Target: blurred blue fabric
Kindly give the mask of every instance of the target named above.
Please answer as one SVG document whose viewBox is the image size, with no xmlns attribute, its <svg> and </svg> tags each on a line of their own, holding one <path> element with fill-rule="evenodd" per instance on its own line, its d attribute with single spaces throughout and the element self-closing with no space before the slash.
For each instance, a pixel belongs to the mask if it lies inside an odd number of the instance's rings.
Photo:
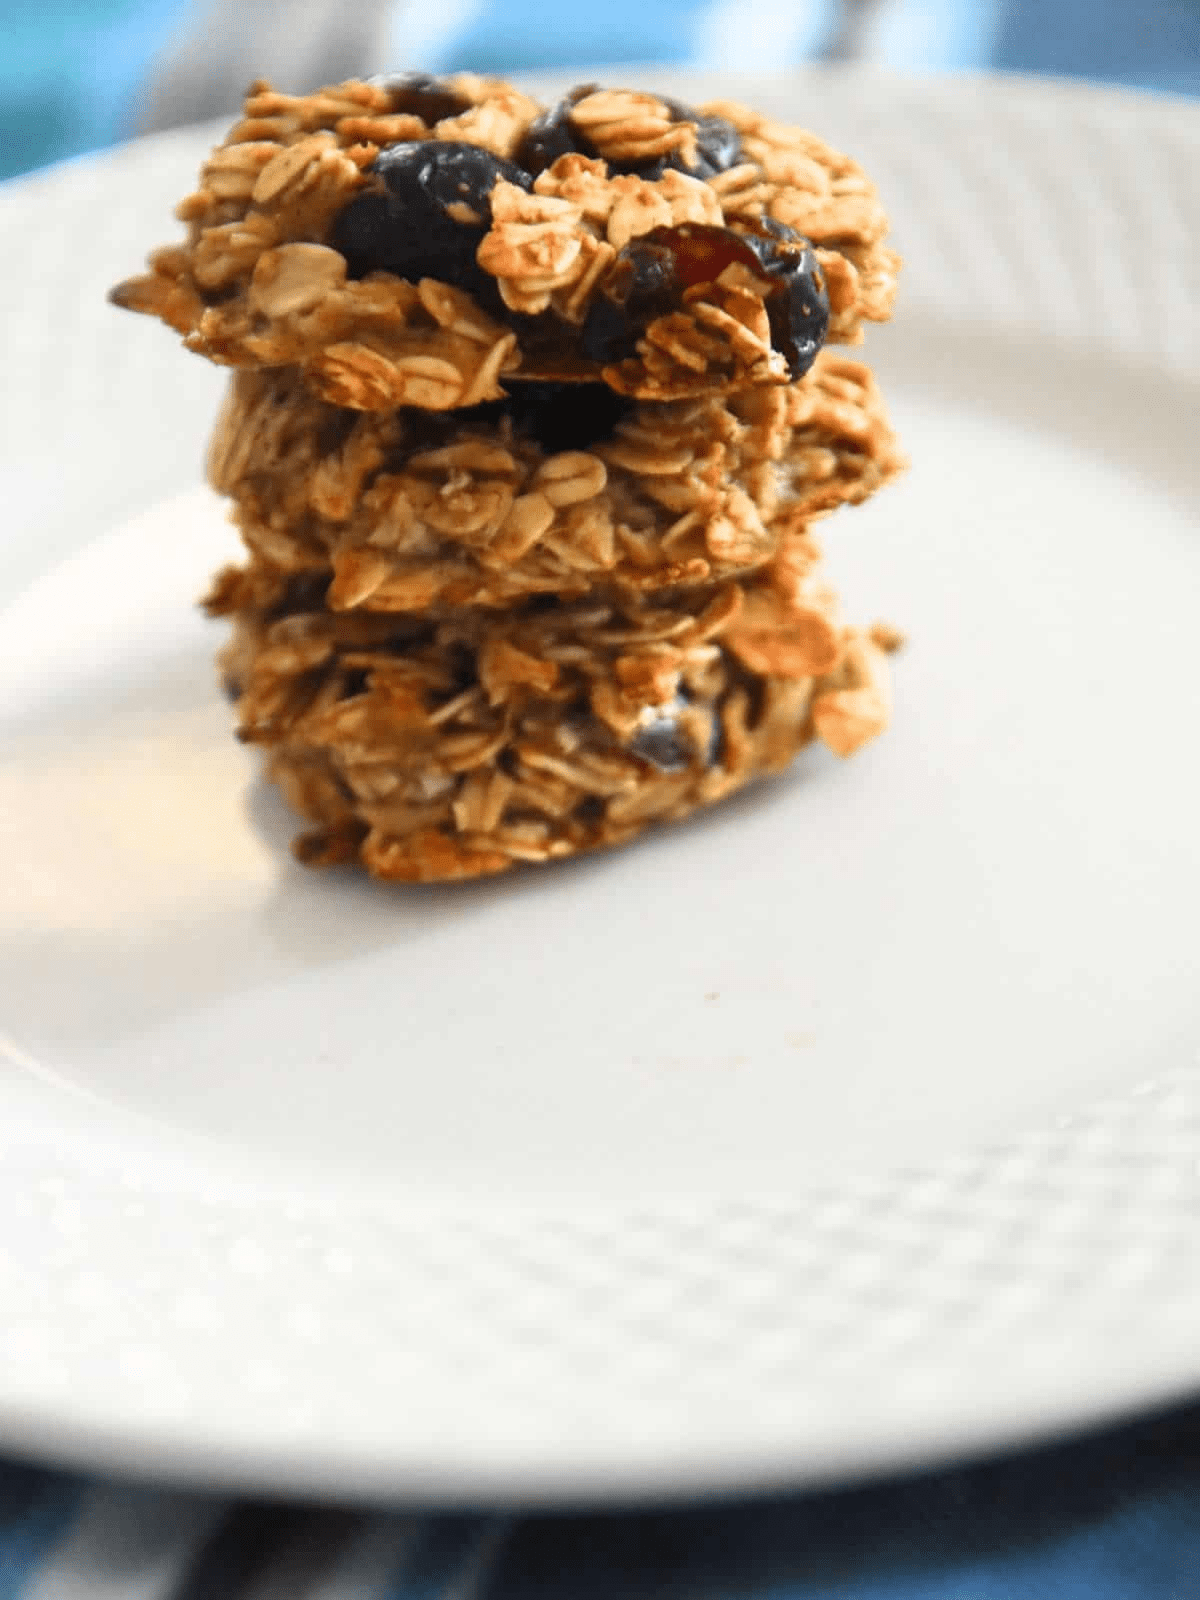
<svg viewBox="0 0 1200 1600">
<path fill-rule="evenodd" d="M 1200 0 L 778 0 L 608 0 L 594 7 L 563 6 L 560 0 L 446 0 L 432 8 L 413 0 L 357 0 L 355 10 L 373 20 L 368 71 L 400 66 L 492 72 L 653 61 L 745 68 L 770 67 L 846 53 L 907 69 L 990 69 L 1087 77 L 1158 91 L 1200 95 Z M 170 120 L 170 99 L 153 88 L 188 53 L 212 63 L 211 105 L 183 96 L 179 121 L 207 108 L 213 115 L 230 107 L 244 80 L 260 72 L 297 91 L 330 79 L 316 55 L 326 33 L 309 27 L 315 50 L 308 60 L 292 38 L 283 49 L 281 27 L 296 1 L 278 0 L 272 25 L 249 0 L 2 0 L 0 18 L 0 177 L 130 137 L 147 125 L 147 103 L 154 101 L 156 124 Z M 227 42 L 235 33 L 243 65 L 240 78 Z M 322 6 L 301 0 L 306 24 Z M 294 63 L 303 83 L 285 71 Z"/>
<path fill-rule="evenodd" d="M 513 1517 L 463 1512 L 418 1516 L 363 1514 L 254 1502 L 231 1504 L 151 1490 L 99 1485 L 29 1467 L 0 1468 L 0 1600 L 454 1600 L 1194 1600 L 1200 1590 L 1200 1406 L 1057 1445 L 976 1465 L 843 1490 L 677 1509 Z"/>
<path fill-rule="evenodd" d="M 189 5 L 182 0 L 37 0 L 27 5 L 7 0 L 0 10 L 0 175 L 8 175 L 126 138 L 135 127 L 137 98 L 149 72 Z"/>
<path fill-rule="evenodd" d="M 481 1515 L 363 1517 L 134 1489 L 16 1464 L 0 1467 L 0 1600 L 69 1600 L 97 1595 L 155 1600 L 713 1600 L 1200 1600 L 1200 1409 L 1185 1409 L 1071 1444 L 854 1490 L 676 1511 L 510 1519 Z M 1200 95 L 1200 0 L 610 0 L 586 9 L 552 0 L 445 0 L 424 9 L 411 0 L 356 0 L 359 37 L 372 39 L 361 67 L 495 70 L 655 61 L 750 69 L 818 59 L 863 59 L 915 70 L 997 69 L 1103 79 L 1145 89 Z M 326 31 L 310 25 L 323 0 L 305 0 L 302 39 L 287 35 L 288 0 L 270 10 L 252 0 L 4 0 L 0 7 L 0 177 L 95 149 L 146 128 L 231 106 L 245 80 L 261 71 L 294 90 L 340 75 L 322 71 L 340 0 L 326 6 Z"/>
</svg>

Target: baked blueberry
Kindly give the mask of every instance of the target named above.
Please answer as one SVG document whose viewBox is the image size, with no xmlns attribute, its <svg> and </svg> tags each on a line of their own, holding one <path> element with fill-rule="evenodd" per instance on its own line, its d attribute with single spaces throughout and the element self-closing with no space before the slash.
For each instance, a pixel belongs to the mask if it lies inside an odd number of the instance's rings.
<svg viewBox="0 0 1200 1600">
<path fill-rule="evenodd" d="M 414 72 L 380 77 L 372 81 L 387 92 L 391 100 L 391 110 L 395 113 L 409 113 L 419 116 L 430 125 L 448 117 L 454 117 L 468 108 L 470 101 L 462 95 L 445 79 L 428 74 Z"/>
<path fill-rule="evenodd" d="M 740 136 L 731 123 L 718 115 L 705 115 L 690 107 L 670 99 L 663 99 L 677 121 L 692 121 L 697 124 L 696 147 L 697 158 L 694 165 L 688 165 L 677 151 L 661 159 L 648 169 L 637 169 L 649 179 L 657 178 L 670 167 L 696 177 L 708 178 L 737 164 L 742 156 Z"/>
<path fill-rule="evenodd" d="M 651 321 L 677 308 L 682 292 L 672 240 L 674 230 L 658 229 L 630 241 L 621 251 L 589 309 L 582 331 L 581 344 L 587 359 L 603 364 L 615 363 L 634 353 L 637 341 Z"/>
<path fill-rule="evenodd" d="M 769 218 L 756 219 L 742 236 L 769 277 L 779 286 L 765 298 L 773 345 L 785 355 L 791 376 L 796 380 L 809 370 L 828 334 L 830 311 L 824 276 L 811 243 L 786 225 Z"/>
<path fill-rule="evenodd" d="M 495 298 L 495 282 L 475 264 L 476 251 L 491 222 L 490 193 L 500 179 L 530 189 L 530 177 L 514 164 L 476 146 L 458 142 L 431 140 L 403 142 L 385 148 L 368 170 L 374 180 L 343 209 L 331 229 L 330 243 L 345 256 L 352 278 L 380 269 L 410 280 L 433 277 Z"/>
<path fill-rule="evenodd" d="M 705 115 L 679 102 L 661 96 L 676 121 L 693 121 L 697 126 L 696 161 L 689 165 L 678 151 L 646 163 L 609 161 L 611 171 L 636 174 L 653 181 L 671 168 L 705 179 L 736 164 L 741 158 L 740 138 L 734 126 L 719 116 Z M 583 98 L 598 91 L 595 84 L 577 86 L 532 123 L 517 154 L 521 163 L 535 176 L 564 154 L 576 153 L 594 158 L 599 152 L 572 120 L 572 108 Z"/>
<path fill-rule="evenodd" d="M 629 749 L 663 773 L 682 771 L 693 765 L 700 753 L 680 722 L 692 703 L 682 690 L 670 701 L 656 708 L 647 717 L 629 743 Z M 713 715 L 708 745 L 702 756 L 704 766 L 714 766 L 720 757 L 721 737 L 719 720 Z"/>
<path fill-rule="evenodd" d="M 517 157 L 522 166 L 535 176 L 550 166 L 562 155 L 573 153 L 595 156 L 595 151 L 571 121 L 570 112 L 579 100 L 597 91 L 598 85 L 590 84 L 575 87 L 547 111 L 538 116 L 530 125 L 517 152 Z"/>
<path fill-rule="evenodd" d="M 785 356 L 792 378 L 800 378 L 812 365 L 828 331 L 829 307 L 822 272 L 809 242 L 782 224 L 770 221 L 754 222 L 746 232 L 701 223 L 654 229 L 625 245 L 589 310 L 582 333 L 583 352 L 592 360 L 608 365 L 635 354 L 637 342 L 651 321 L 679 307 L 688 288 L 715 281 L 730 264 L 739 263 L 764 282 L 764 296 L 773 345 Z"/>
</svg>

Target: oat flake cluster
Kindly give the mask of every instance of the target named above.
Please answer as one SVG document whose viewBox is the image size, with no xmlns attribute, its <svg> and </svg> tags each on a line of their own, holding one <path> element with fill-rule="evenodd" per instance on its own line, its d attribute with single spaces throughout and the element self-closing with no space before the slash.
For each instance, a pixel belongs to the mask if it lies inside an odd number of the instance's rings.
<svg viewBox="0 0 1200 1600">
<path fill-rule="evenodd" d="M 307 863 L 359 861 L 380 878 L 461 879 L 627 840 L 653 821 L 677 818 L 785 765 L 814 737 L 847 756 L 887 725 L 889 629 L 848 627 L 822 571 L 813 522 L 876 491 L 902 463 L 869 370 L 829 346 L 861 342 L 863 322 L 889 316 L 899 261 L 883 241 L 888 222 L 866 175 L 816 138 L 727 102 L 692 109 L 664 97 L 584 85 L 547 110 L 504 83 L 464 76 L 346 83 L 297 98 L 252 85 L 242 119 L 202 167 L 199 189 L 178 207 L 188 235 L 112 292 L 116 304 L 161 317 L 198 353 L 235 369 L 210 450 L 210 481 L 230 499 L 248 560 L 217 575 L 205 605 L 233 624 L 220 664 L 244 740 L 263 746 L 269 772 L 309 825 L 295 849 Z"/>
</svg>

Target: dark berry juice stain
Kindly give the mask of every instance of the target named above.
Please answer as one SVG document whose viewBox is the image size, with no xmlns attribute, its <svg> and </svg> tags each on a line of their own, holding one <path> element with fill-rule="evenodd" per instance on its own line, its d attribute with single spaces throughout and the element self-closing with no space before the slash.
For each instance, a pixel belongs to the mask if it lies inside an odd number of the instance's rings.
<svg viewBox="0 0 1200 1600">
<path fill-rule="evenodd" d="M 631 413 L 635 403 L 601 383 L 569 383 L 528 380 L 511 382 L 510 393 L 505 399 L 454 412 L 455 422 L 476 421 L 496 426 L 505 416 L 511 418 L 514 431 L 536 442 L 548 454 L 587 448 L 612 436 L 618 423 Z"/>
<path fill-rule="evenodd" d="M 495 280 L 476 265 L 476 251 L 491 223 L 490 193 L 502 179 L 529 191 L 532 179 L 520 167 L 476 146 L 454 141 L 424 140 L 398 143 L 383 149 L 369 170 L 372 181 L 338 214 L 329 242 L 345 256 L 352 276 L 359 277 L 378 269 L 414 281 L 426 276 L 454 284 L 498 302 Z"/>
<path fill-rule="evenodd" d="M 650 322 L 676 308 L 689 288 L 715 281 L 730 264 L 740 263 L 766 286 L 765 301 L 773 345 L 785 355 L 792 378 L 800 378 L 811 366 L 828 332 L 829 306 L 823 276 L 810 243 L 780 222 L 764 221 L 753 224 L 754 232 L 703 224 L 658 228 L 631 240 L 620 253 L 587 314 L 582 337 L 583 351 L 592 360 L 606 364 L 633 355 L 639 338 Z"/>
</svg>

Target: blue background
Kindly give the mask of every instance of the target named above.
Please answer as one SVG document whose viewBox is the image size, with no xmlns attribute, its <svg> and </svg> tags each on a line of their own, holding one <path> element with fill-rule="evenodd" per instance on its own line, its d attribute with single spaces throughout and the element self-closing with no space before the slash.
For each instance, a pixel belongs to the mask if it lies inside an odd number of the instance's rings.
<svg viewBox="0 0 1200 1600">
<path fill-rule="evenodd" d="M 146 87 L 185 38 L 203 38 L 212 0 L 3 0 L 0 4 L 0 177 L 130 137 L 138 130 Z M 1200 95 L 1200 0 L 880 0 L 875 57 L 907 69 L 990 69 L 1088 77 L 1162 91 Z M 590 6 L 551 0 L 468 0 L 432 7 L 427 0 L 392 0 L 390 24 L 385 9 L 381 57 L 370 68 L 470 69 L 501 73 L 527 68 L 658 61 L 720 65 L 705 53 L 713 18 L 723 0 L 607 0 Z M 778 67 L 819 56 L 829 47 L 852 0 L 780 0 L 772 7 L 754 6 L 744 14 L 782 18 L 782 26 L 750 25 L 739 34 L 737 66 Z M 247 36 L 248 76 L 265 65 Z M 225 101 L 231 105 L 243 82 L 230 83 Z M 280 87 L 300 89 L 314 85 L 281 82 Z M 406 59 L 406 49 L 419 49 L 419 59 Z"/>
</svg>

